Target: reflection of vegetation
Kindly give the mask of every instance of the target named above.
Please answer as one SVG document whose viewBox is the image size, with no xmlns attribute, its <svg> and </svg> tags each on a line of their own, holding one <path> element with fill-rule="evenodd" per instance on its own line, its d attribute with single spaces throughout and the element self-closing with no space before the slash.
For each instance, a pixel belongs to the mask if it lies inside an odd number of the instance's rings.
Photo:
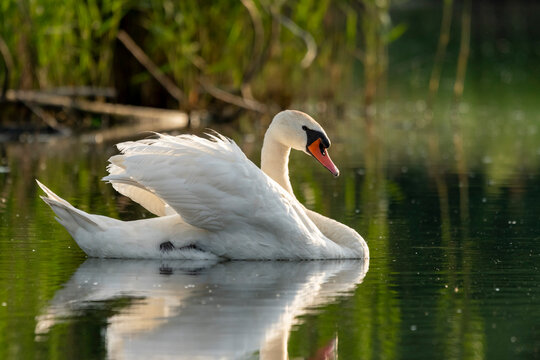
<svg viewBox="0 0 540 360">
<path fill-rule="evenodd" d="M 388 212 L 389 202 L 389 192 L 392 188 L 387 182 L 385 172 L 386 165 L 383 150 L 383 144 L 374 134 L 367 138 L 363 161 L 365 168 L 362 181 L 355 181 L 355 177 L 347 176 L 345 187 L 339 191 L 344 198 L 339 197 L 341 204 L 345 204 L 347 213 L 360 214 L 355 216 L 358 221 L 356 227 L 368 242 L 371 255 L 370 266 L 371 270 L 364 284 L 358 288 L 353 298 L 345 300 L 343 304 L 331 306 L 321 315 L 314 318 L 308 318 L 298 331 L 293 334 L 289 343 L 291 355 L 309 356 L 311 350 L 322 346 L 336 335 L 339 342 L 338 351 L 339 357 L 360 357 L 368 359 L 381 358 L 395 358 L 398 354 L 398 343 L 401 318 L 399 301 L 396 297 L 396 293 L 389 285 L 387 278 L 391 272 L 392 258 L 390 247 Z M 311 186 L 315 191 L 315 208 L 324 213 L 324 198 L 329 198 L 328 192 L 318 191 L 318 182 L 313 182 Z M 346 319 L 339 319 L 343 314 L 343 308 L 348 309 L 347 313 L 353 315 Z M 321 329 L 315 334 L 310 334 L 310 329 Z M 343 214 L 343 207 L 336 211 Z M 309 178 L 302 174 L 305 181 Z M 376 122 L 369 126 L 375 126 Z"/>
<path fill-rule="evenodd" d="M 44 357 L 48 353 L 56 353 L 69 341 L 76 343 L 89 334 L 70 325 L 62 325 L 47 343 L 36 343 L 34 333 L 36 322 L 35 318 L 62 283 L 66 281 L 85 257 L 69 235 L 54 219 L 50 211 L 42 202 L 33 178 L 38 178 L 57 190 L 76 206 L 87 211 L 118 217 L 117 207 L 112 200 L 112 189 L 99 180 L 105 173 L 105 164 L 108 153 L 102 148 L 99 152 L 86 146 L 67 141 L 56 145 L 40 146 L 40 152 L 31 145 L 15 145 L 6 147 L 8 174 L 0 174 L 0 304 L 0 327 L 18 331 L 4 331 L 0 339 L 0 358 Z M 87 338 L 89 347 L 81 347 L 81 352 L 90 351 L 89 355 L 94 354 L 91 345 L 93 339 Z M 136 217 L 141 214 L 134 214 L 132 209 L 130 216 Z M 122 211 L 122 202 L 117 206 Z M 64 330 L 70 333 L 66 338 Z"/>
<path fill-rule="evenodd" d="M 123 309 L 133 304 L 136 299 L 128 297 L 120 297 L 105 301 L 88 302 L 86 308 L 80 310 L 76 317 L 63 319 L 66 321 L 54 325 L 51 329 L 48 329 L 48 334 L 40 336 L 38 344 L 39 348 L 46 344 L 49 348 L 47 352 L 49 358 L 62 359 L 94 359 L 107 358 L 112 355 L 107 353 L 107 344 L 106 331 L 109 324 L 109 319 L 117 314 Z M 63 346 L 72 343 L 80 346 Z M 84 343 L 84 347 L 79 345 Z"/>
<path fill-rule="evenodd" d="M 494 261 L 507 246 L 499 244 L 496 251 L 486 245 L 516 239 L 500 218 L 532 218 L 513 206 L 513 214 L 495 215 L 504 204 L 519 204 L 525 193 L 536 192 L 523 183 L 524 179 L 538 173 L 537 146 L 540 140 L 536 123 L 540 120 L 529 94 L 531 83 L 523 79 L 517 83 L 502 85 L 485 80 L 486 72 L 478 63 L 478 48 L 469 52 L 469 43 L 475 45 L 474 38 L 468 39 L 473 28 L 483 26 L 471 20 L 471 1 L 456 6 L 455 31 L 451 27 L 454 1 L 444 1 L 440 39 L 434 69 L 423 67 L 412 68 L 408 84 L 400 74 L 394 82 L 397 71 L 390 62 L 387 110 L 381 114 L 385 121 L 375 121 L 375 138 L 382 142 L 383 151 L 373 148 L 373 139 L 354 118 L 335 127 L 341 136 L 343 156 L 350 168 L 344 174 L 335 201 L 347 209 L 346 216 L 364 219 L 356 227 L 368 240 L 372 258 L 369 274 L 356 295 L 358 299 L 377 293 L 382 295 L 379 300 L 390 304 L 385 315 L 378 322 L 390 336 L 395 330 L 402 345 L 401 352 L 408 354 L 419 351 L 428 357 L 463 358 L 487 358 L 498 355 L 491 344 L 500 340 L 508 345 L 508 339 L 499 338 L 496 328 L 503 317 L 481 308 L 486 304 L 493 305 L 481 292 L 496 292 L 485 281 L 478 264 L 493 268 Z M 381 303 L 368 301 L 355 308 L 355 333 L 340 329 L 344 321 L 329 308 L 327 312 L 306 322 L 290 339 L 291 354 L 306 355 L 306 339 L 317 339 L 319 346 L 328 340 L 336 329 L 340 339 L 341 355 L 352 353 L 367 358 L 388 357 L 392 352 L 392 340 L 388 352 L 375 353 L 378 331 L 374 329 L 374 313 Z M 313 206 L 324 212 L 332 208 L 324 205 L 324 191 L 317 190 Z M 390 178 L 399 187 L 393 199 L 385 190 L 385 178 Z M 522 335 L 531 329 L 531 321 L 518 324 Z M 478 244 L 484 230 L 495 237 Z M 500 197 L 506 199 L 481 209 L 479 203 L 488 203 Z M 497 284 L 501 281 L 491 278 L 506 277 L 499 269 L 490 279 Z M 374 232 L 376 216 L 381 216 L 382 225 Z M 383 173 L 377 177 L 376 160 L 381 164 Z M 425 159 L 431 180 L 425 179 L 424 165 Z M 406 48 L 396 43 L 394 55 Z M 344 337 L 353 338 L 357 347 L 352 347 Z M 430 21 L 427 15 L 410 21 Z M 529 60 L 521 65 L 531 68 L 532 54 Z M 506 260 L 513 264 L 520 263 L 516 257 Z M 310 333 L 309 329 L 321 329 L 325 332 Z M 415 121 L 419 113 L 424 115 L 422 121 Z M 343 209 L 334 208 L 334 213 L 343 214 Z M 358 169 L 358 174 L 351 175 L 351 168 Z M 339 304 L 341 308 L 350 308 L 351 304 Z M 427 100 L 424 95 L 428 83 L 429 89 Z M 385 210 L 384 202 L 389 202 L 390 209 Z M 528 342 L 529 351 L 537 347 Z M 509 104 L 520 110 L 510 111 Z M 520 307 L 511 311 L 522 312 L 524 308 Z M 368 319 L 358 315 L 370 313 Z M 397 260 L 388 265 L 386 259 Z M 506 235 L 494 235 L 500 230 Z M 512 96 L 512 91 L 523 95 Z M 515 67 L 510 72 L 520 72 Z"/>
</svg>

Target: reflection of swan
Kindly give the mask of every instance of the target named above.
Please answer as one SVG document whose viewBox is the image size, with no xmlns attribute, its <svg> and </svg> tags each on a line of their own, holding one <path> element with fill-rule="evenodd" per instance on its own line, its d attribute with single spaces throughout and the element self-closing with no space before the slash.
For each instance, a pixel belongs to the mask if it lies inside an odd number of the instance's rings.
<svg viewBox="0 0 540 360">
<path fill-rule="evenodd" d="M 56 294 L 47 310 L 37 319 L 36 334 L 45 334 L 58 322 L 76 317 L 86 309 L 109 300 L 125 297 L 134 298 L 132 302 L 107 320 L 106 341 L 109 357 L 116 359 L 179 358 L 191 359 L 200 358 L 245 358 L 258 350 L 261 358 L 276 359 L 286 358 L 286 349 L 289 332 L 296 319 L 311 308 L 329 303 L 353 290 L 364 278 L 368 265 L 367 260 L 308 262 L 236 262 L 197 264 L 175 261 L 166 265 L 154 260 L 109 260 L 89 259 L 81 266 L 67 283 Z"/>
<path fill-rule="evenodd" d="M 288 158 L 291 148 L 303 151 L 315 158 L 336 176 L 340 173 L 331 160 L 327 152 L 330 142 L 321 126 L 306 114 L 296 111 L 285 111 L 276 115 L 265 136 L 262 152 L 262 171 L 249 161 L 234 142 L 218 134 L 207 139 L 189 135 L 173 136 L 160 135 L 156 138 L 118 144 L 122 155 L 111 156 L 107 180 L 121 193 L 131 198 L 158 216 L 158 218 L 126 222 L 106 217 L 88 214 L 75 208 L 41 184 L 48 197 L 43 197 L 82 249 L 90 256 L 126 258 L 212 258 L 221 257 L 233 259 L 312 259 L 335 258 L 367 258 L 369 254 L 366 243 L 356 231 L 338 222 L 306 209 L 294 197 L 288 175 Z"/>
</svg>

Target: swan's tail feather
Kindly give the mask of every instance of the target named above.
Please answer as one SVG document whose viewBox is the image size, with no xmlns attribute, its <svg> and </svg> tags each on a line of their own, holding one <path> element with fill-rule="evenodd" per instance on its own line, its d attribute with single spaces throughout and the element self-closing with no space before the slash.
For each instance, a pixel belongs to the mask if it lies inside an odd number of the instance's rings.
<svg viewBox="0 0 540 360">
<path fill-rule="evenodd" d="M 38 180 L 36 178 L 36 181 L 40 188 L 45 192 L 49 199 L 51 199 L 68 206 L 71 206 L 68 202 L 61 198 L 53 192 Z M 42 199 L 45 199 L 43 198 L 45 197 L 41 196 Z"/>
<path fill-rule="evenodd" d="M 93 216 L 72 206 L 69 202 L 61 198 L 37 180 L 36 181 L 47 196 L 40 196 L 46 204 L 47 203 L 56 214 L 56 220 L 68 230 L 73 235 L 77 230 L 81 228 L 89 232 L 95 232 L 103 229 Z"/>
</svg>

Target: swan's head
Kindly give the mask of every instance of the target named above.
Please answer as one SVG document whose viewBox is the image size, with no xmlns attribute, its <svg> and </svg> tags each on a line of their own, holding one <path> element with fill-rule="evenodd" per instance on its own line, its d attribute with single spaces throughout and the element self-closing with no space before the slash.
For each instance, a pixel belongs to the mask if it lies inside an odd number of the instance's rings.
<svg viewBox="0 0 540 360">
<path fill-rule="evenodd" d="M 323 128 L 310 116 L 302 112 L 294 110 L 286 110 L 277 114 L 274 118 L 269 128 L 276 140 L 287 146 L 305 153 L 312 156 L 326 168 L 335 176 L 339 176 L 339 170 L 332 161 L 327 150 L 331 145 L 331 143 Z"/>
</svg>

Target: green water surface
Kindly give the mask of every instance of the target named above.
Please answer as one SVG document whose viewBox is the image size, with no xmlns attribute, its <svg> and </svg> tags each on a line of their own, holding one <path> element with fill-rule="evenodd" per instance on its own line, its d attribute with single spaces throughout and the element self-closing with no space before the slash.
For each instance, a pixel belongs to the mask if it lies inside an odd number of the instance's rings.
<svg viewBox="0 0 540 360">
<path fill-rule="evenodd" d="M 52 211 L 41 201 L 33 178 L 38 178 L 77 207 L 90 212 L 126 219 L 148 216 L 141 208 L 115 193 L 108 184 L 101 182 L 108 156 L 116 153 L 111 144 L 91 144 L 66 139 L 45 143 L 6 145 L 8 173 L 0 174 L 2 193 L 0 208 L 0 358 L 15 358 L 147 358 L 150 354 L 136 349 L 150 348 L 153 355 L 177 358 L 228 356 L 232 358 L 274 357 L 279 346 L 270 341 L 286 343 L 290 358 L 307 358 L 329 347 L 342 358 L 536 358 L 540 350 L 540 198 L 539 149 L 533 149 L 525 159 L 514 158 L 507 164 L 488 151 L 466 157 L 473 164 L 464 177 L 452 172 L 453 157 L 441 158 L 437 167 L 420 153 L 394 152 L 359 135 L 363 145 L 349 142 L 352 134 L 339 131 L 346 125 L 329 126 L 329 135 L 336 139 L 331 154 L 343 173 L 337 180 L 303 154 L 293 154 L 291 162 L 292 183 L 298 197 L 311 208 L 353 227 L 366 238 L 371 252 L 370 264 L 330 262 L 286 264 L 288 270 L 266 263 L 201 264 L 110 260 L 89 261 L 67 233 L 55 220 Z M 232 133 L 251 156 L 257 162 L 257 146 Z M 394 136 L 408 137 L 408 131 L 396 129 Z M 382 159 L 373 159 L 373 154 L 385 151 Z"/>
</svg>

